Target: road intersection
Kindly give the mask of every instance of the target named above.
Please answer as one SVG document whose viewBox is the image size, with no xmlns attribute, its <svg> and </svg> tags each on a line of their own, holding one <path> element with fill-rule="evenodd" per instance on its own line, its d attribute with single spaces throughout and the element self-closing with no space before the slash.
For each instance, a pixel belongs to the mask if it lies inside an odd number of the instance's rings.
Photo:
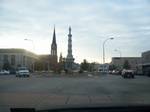
<svg viewBox="0 0 150 112">
<path fill-rule="evenodd" d="M 149 89 L 150 82 L 150 78 L 145 76 L 136 76 L 135 79 L 125 79 L 120 76 L 115 75 L 111 75 L 89 76 L 80 77 L 60 76 L 62 77 L 54 76 L 47 76 L 33 75 L 29 78 L 16 78 L 16 77 L 12 75 L 7 75 L 9 76 L 0 76 L 0 110 L 3 110 L 3 112 L 9 112 L 9 108 L 12 107 L 33 107 L 37 109 L 46 109 L 54 107 L 62 106 L 77 105 L 96 105 L 94 104 L 102 105 L 121 104 L 119 105 L 141 104 L 150 104 L 150 87 Z"/>
</svg>

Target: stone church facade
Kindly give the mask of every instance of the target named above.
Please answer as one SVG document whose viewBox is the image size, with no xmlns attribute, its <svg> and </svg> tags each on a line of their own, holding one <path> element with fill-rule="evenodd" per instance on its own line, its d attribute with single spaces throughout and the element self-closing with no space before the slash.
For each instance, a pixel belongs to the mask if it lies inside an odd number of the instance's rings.
<svg viewBox="0 0 150 112">
<path fill-rule="evenodd" d="M 38 60 L 35 64 L 35 69 L 41 71 L 41 70 L 45 71 L 49 71 L 50 70 L 55 71 L 56 70 L 58 61 L 56 60 L 58 60 L 57 53 L 57 49 L 56 36 L 55 29 L 54 27 L 53 37 L 52 41 L 50 54 L 42 55 L 37 56 L 40 58 Z"/>
</svg>

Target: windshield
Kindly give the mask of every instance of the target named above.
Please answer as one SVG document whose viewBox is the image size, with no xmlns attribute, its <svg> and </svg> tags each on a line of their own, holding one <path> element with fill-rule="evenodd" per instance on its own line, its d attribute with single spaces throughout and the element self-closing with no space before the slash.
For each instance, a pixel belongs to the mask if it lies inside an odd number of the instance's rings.
<svg viewBox="0 0 150 112">
<path fill-rule="evenodd" d="M 95 105 L 99 106 L 122 105 L 150 105 L 150 41 L 150 0 L 0 0 L 0 80 L 0 111 L 6 111 L 13 107 L 32 107 L 40 110 L 63 107 Z M 24 71 L 17 71 L 20 70 L 28 70 L 28 72 Z"/>
</svg>

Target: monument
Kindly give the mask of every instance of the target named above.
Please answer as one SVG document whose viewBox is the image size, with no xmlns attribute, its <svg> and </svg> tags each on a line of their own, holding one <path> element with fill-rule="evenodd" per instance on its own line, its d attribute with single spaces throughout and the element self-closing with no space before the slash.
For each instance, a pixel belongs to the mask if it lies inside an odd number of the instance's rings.
<svg viewBox="0 0 150 112">
<path fill-rule="evenodd" d="M 66 59 L 66 66 L 65 67 L 68 71 L 72 71 L 73 69 L 74 59 L 72 53 L 72 40 L 71 27 L 69 27 L 68 41 L 68 53 Z"/>
</svg>

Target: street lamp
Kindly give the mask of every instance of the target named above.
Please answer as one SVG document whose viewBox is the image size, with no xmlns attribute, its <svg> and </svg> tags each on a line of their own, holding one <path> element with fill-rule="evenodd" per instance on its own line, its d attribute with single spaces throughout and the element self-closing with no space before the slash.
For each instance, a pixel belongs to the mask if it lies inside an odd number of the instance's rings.
<svg viewBox="0 0 150 112">
<path fill-rule="evenodd" d="M 122 54 L 120 50 L 116 49 L 114 51 L 118 52 L 120 56 L 121 59 L 122 55 Z"/>
<path fill-rule="evenodd" d="M 104 73 L 104 69 L 105 59 L 105 43 L 109 40 L 113 40 L 114 38 L 112 36 L 111 38 L 107 38 L 103 43 L 103 71 Z"/>
<path fill-rule="evenodd" d="M 33 53 L 35 50 L 35 46 L 33 40 L 29 39 L 25 38 L 27 39 L 24 39 L 24 40 L 32 42 L 33 49 Z"/>
</svg>

